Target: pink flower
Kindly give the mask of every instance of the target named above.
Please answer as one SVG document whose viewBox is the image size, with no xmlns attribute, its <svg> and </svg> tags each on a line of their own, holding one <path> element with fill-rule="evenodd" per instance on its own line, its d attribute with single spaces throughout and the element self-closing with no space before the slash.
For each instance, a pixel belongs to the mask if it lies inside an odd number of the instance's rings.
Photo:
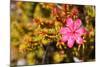
<svg viewBox="0 0 100 67">
<path fill-rule="evenodd" d="M 66 42 L 67 40 L 67 46 L 70 48 L 72 48 L 74 44 L 75 40 L 77 44 L 81 45 L 83 42 L 83 40 L 81 36 L 86 33 L 84 32 L 86 31 L 84 27 L 80 26 L 82 25 L 82 23 L 80 19 L 76 19 L 74 22 L 71 18 L 68 18 L 66 21 L 66 27 L 61 28 L 60 33 L 62 36 L 61 42 L 62 40 L 62 42 Z"/>
</svg>

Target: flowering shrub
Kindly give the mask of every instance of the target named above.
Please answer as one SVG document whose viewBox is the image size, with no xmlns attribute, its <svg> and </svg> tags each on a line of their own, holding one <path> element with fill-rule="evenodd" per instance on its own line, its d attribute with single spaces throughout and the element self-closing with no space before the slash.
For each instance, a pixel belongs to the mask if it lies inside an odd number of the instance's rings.
<svg viewBox="0 0 100 67">
<path fill-rule="evenodd" d="M 11 20 L 11 64 L 12 66 L 17 65 L 27 65 L 46 64 L 51 64 L 62 63 L 77 62 L 90 61 L 94 61 L 95 59 L 95 6 L 89 5 L 77 5 L 54 3 L 43 3 L 31 2 L 11 1 L 11 16 L 10 14 Z"/>
</svg>

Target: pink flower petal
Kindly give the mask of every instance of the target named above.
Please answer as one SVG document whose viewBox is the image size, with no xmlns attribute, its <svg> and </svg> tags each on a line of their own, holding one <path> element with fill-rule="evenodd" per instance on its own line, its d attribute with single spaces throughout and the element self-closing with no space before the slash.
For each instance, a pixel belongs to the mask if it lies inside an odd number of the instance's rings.
<svg viewBox="0 0 100 67">
<path fill-rule="evenodd" d="M 73 36 L 77 43 L 78 44 L 82 44 L 83 43 L 83 39 L 81 37 L 78 33 L 75 33 L 74 36 Z"/>
<path fill-rule="evenodd" d="M 67 41 L 69 36 L 65 35 L 63 35 L 61 40 L 62 42 L 66 42 Z"/>
<path fill-rule="evenodd" d="M 68 40 L 67 46 L 70 48 L 72 48 L 74 44 L 75 40 L 73 37 L 74 36 L 70 36 Z"/>
<path fill-rule="evenodd" d="M 66 21 L 66 26 L 68 26 L 72 31 L 74 27 L 74 23 L 72 19 L 70 18 L 69 17 Z"/>
<path fill-rule="evenodd" d="M 80 34 L 78 35 L 80 36 L 86 33 L 86 29 L 82 27 L 80 27 L 80 28 L 76 30 L 76 33 Z"/>
<path fill-rule="evenodd" d="M 76 30 L 80 27 L 82 23 L 80 19 L 77 19 L 74 24 L 74 30 Z"/>
<path fill-rule="evenodd" d="M 61 28 L 60 33 L 60 34 L 65 35 L 67 35 L 67 33 L 71 32 L 69 28 L 65 27 L 63 28 Z"/>
<path fill-rule="evenodd" d="M 82 44 L 83 42 L 83 40 L 80 36 L 76 38 L 77 45 L 78 44 Z"/>
</svg>

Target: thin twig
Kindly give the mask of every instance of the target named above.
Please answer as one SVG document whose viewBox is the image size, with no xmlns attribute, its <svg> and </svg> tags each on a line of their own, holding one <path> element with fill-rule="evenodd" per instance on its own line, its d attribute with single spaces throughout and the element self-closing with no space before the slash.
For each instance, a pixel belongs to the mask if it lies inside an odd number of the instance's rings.
<svg viewBox="0 0 100 67">
<path fill-rule="evenodd" d="M 49 47 L 49 45 L 48 45 L 45 52 L 43 56 L 42 63 L 43 65 L 45 62 L 46 55 Z"/>
</svg>

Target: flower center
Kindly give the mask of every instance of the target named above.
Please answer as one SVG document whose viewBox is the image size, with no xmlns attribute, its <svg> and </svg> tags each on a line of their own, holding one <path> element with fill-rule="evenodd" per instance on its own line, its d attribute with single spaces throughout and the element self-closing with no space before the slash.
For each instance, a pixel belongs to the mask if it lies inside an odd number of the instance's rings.
<svg viewBox="0 0 100 67">
<path fill-rule="evenodd" d="M 73 30 L 72 33 L 75 34 L 75 30 Z"/>
</svg>

